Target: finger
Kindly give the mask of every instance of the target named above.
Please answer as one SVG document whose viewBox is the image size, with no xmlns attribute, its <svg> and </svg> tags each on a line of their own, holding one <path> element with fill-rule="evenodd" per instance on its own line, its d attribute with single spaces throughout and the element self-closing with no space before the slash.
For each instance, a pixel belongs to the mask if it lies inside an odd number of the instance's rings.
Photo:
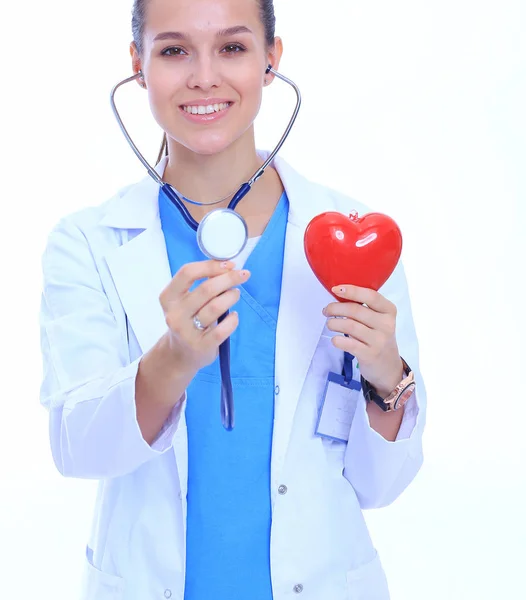
<svg viewBox="0 0 526 600">
<path fill-rule="evenodd" d="M 326 307 L 323 311 L 323 313 L 327 318 L 336 317 L 344 317 L 353 319 L 372 329 L 377 329 L 379 324 L 379 314 L 367 306 L 353 302 L 333 302 Z"/>
<path fill-rule="evenodd" d="M 213 260 L 209 260 L 189 263 L 182 266 L 172 279 L 161 295 L 161 301 L 166 300 L 175 300 L 188 292 L 194 283 L 199 280 L 219 276 L 233 270 L 235 265 L 230 261 L 226 261 L 222 262 Z"/>
<path fill-rule="evenodd" d="M 200 310 L 214 298 L 237 285 L 241 284 L 248 280 L 250 274 L 247 270 L 242 272 L 235 270 L 213 277 L 198 285 L 194 290 L 183 295 L 166 296 L 160 300 L 169 329 L 176 335 L 188 341 L 196 339 L 195 332 L 199 331 L 195 326 L 193 319 L 200 314 Z"/>
<path fill-rule="evenodd" d="M 327 321 L 327 326 L 329 330 L 339 333 L 346 334 L 368 346 L 371 346 L 374 342 L 376 335 L 376 331 L 352 319 L 344 318 L 332 318 Z"/>
<path fill-rule="evenodd" d="M 220 323 L 216 326 L 206 330 L 203 336 L 203 342 L 207 344 L 210 347 L 217 347 L 227 339 L 235 331 L 239 324 L 239 317 L 237 312 L 233 311 Z"/>
<path fill-rule="evenodd" d="M 333 345 L 337 348 L 345 352 L 352 354 L 361 363 L 363 359 L 370 352 L 370 348 L 367 345 L 360 341 L 355 339 L 342 336 L 333 336 L 332 341 Z"/>
<path fill-rule="evenodd" d="M 377 312 L 387 314 L 393 314 L 396 310 L 396 306 L 378 292 L 372 289 L 355 286 L 347 284 L 343 284 L 332 288 L 332 292 L 339 297 L 346 300 L 357 302 L 361 304 L 366 304 L 368 307 Z"/>
<path fill-rule="evenodd" d="M 241 271 L 237 270 L 232 271 L 209 279 L 199 285 L 183 299 L 182 306 L 183 312 L 192 317 L 201 311 L 208 303 L 228 290 L 237 286 L 244 284 L 250 277 L 250 272 L 246 270 Z"/>
<path fill-rule="evenodd" d="M 199 310 L 198 315 L 199 320 L 204 327 L 209 327 L 218 320 L 218 318 L 233 306 L 240 299 L 240 290 L 237 288 L 227 290 L 227 291 L 214 298 Z"/>
</svg>

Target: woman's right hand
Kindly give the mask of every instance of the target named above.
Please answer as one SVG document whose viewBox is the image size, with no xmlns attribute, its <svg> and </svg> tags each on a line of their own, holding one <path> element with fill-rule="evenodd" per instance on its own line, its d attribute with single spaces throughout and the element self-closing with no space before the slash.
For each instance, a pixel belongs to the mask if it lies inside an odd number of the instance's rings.
<svg viewBox="0 0 526 600">
<path fill-rule="evenodd" d="M 217 320 L 239 300 L 240 290 L 236 287 L 246 282 L 251 274 L 247 271 L 234 270 L 234 263 L 209 260 L 186 264 L 180 269 L 160 295 L 160 301 L 168 327 L 169 345 L 174 354 L 179 368 L 194 373 L 213 362 L 217 356 L 219 347 L 235 330 L 239 324 L 237 312 L 232 312 L 220 323 L 216 325 Z M 205 330 L 199 330 L 194 323 L 196 316 Z M 191 291 L 189 290 L 195 282 L 202 279 L 206 279 Z"/>
</svg>

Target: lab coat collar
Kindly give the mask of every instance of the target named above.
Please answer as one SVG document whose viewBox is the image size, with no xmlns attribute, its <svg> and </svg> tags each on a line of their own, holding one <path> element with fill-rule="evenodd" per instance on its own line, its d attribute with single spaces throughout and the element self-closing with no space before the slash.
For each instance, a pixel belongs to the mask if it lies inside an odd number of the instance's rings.
<svg viewBox="0 0 526 600">
<path fill-rule="evenodd" d="M 159 218 L 158 199 L 159 186 L 149 174 L 139 182 L 130 186 L 109 201 L 107 211 L 100 223 L 100 225 L 120 229 L 147 229 Z M 164 157 L 155 167 L 155 171 L 162 177 L 169 157 Z"/>
<path fill-rule="evenodd" d="M 148 175 L 139 182 L 130 186 L 109 202 L 107 210 L 100 223 L 101 225 L 119 229 L 142 230 L 146 229 L 153 225 L 159 218 L 158 197 L 159 185 Z M 300 226 L 305 226 L 315 214 L 312 210 L 312 203 L 302 201 L 309 192 L 310 182 L 298 173 L 281 157 L 277 156 L 272 164 L 276 169 L 283 183 L 289 199 L 289 222 Z M 162 177 L 169 158 L 164 156 L 155 168 L 156 172 Z M 270 155 L 269 151 L 258 151 L 258 155 L 264 160 Z"/>
</svg>

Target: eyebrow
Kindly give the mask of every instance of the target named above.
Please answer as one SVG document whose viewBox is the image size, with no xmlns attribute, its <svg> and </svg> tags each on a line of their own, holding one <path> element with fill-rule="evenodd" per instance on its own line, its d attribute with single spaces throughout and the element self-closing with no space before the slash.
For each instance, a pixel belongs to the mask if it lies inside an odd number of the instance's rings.
<svg viewBox="0 0 526 600">
<path fill-rule="evenodd" d="M 244 33 L 254 33 L 248 27 L 241 25 L 219 30 L 216 34 L 216 37 L 227 37 Z M 188 35 L 182 32 L 173 31 L 171 32 L 164 32 L 159 34 L 155 37 L 153 41 L 166 40 L 186 40 L 190 37 Z"/>
</svg>

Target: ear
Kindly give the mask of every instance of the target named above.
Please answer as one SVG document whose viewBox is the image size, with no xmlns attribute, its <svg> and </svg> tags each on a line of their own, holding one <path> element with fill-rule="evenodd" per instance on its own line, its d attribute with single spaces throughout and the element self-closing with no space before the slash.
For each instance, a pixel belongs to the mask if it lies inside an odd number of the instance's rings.
<svg viewBox="0 0 526 600">
<path fill-rule="evenodd" d="M 275 37 L 274 44 L 271 48 L 270 46 L 267 56 L 267 64 L 271 65 L 274 70 L 279 70 L 279 66 L 280 62 L 283 52 L 283 45 L 281 37 Z M 265 76 L 265 85 L 269 85 L 274 79 L 274 75 L 270 73 Z"/>
<path fill-rule="evenodd" d="M 135 42 L 130 43 L 130 54 L 132 58 L 132 67 L 133 73 L 137 73 L 142 70 L 142 65 L 141 61 Z M 138 84 L 142 87 L 146 87 L 145 84 L 144 77 L 138 79 Z"/>
</svg>

